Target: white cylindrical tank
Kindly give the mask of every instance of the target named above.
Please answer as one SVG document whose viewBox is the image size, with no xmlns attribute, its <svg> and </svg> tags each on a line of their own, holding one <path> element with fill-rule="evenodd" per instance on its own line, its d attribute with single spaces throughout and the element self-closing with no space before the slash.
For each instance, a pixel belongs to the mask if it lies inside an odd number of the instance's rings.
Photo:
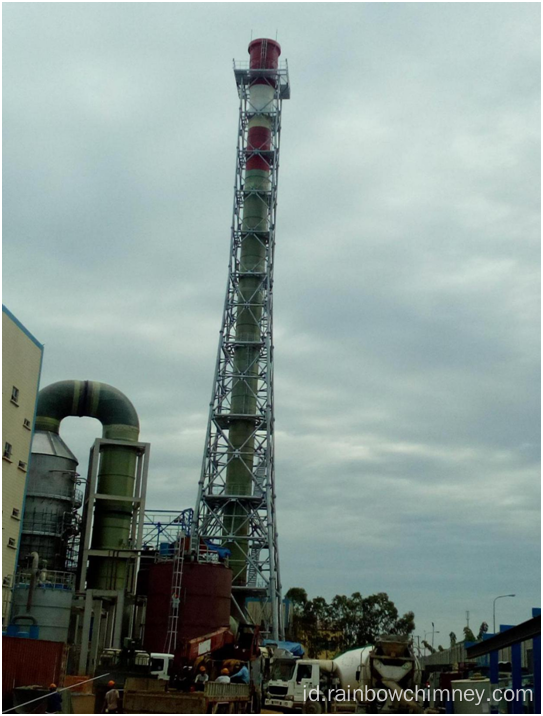
<svg viewBox="0 0 543 716">
<path fill-rule="evenodd" d="M 16 583 L 13 591 L 11 621 L 14 623 L 28 616 L 39 629 L 39 639 L 62 642 L 67 642 L 74 588 L 73 583 L 73 575 L 68 573 L 51 572 L 43 574 L 44 580 L 37 579 L 35 587 L 31 581 L 31 575 L 27 573 L 17 573 L 16 578 Z"/>
<path fill-rule="evenodd" d="M 471 678 L 473 679 L 451 681 L 451 687 L 453 695 L 453 708 L 455 714 L 469 714 L 488 713 L 492 695 L 490 679 L 483 679 Z M 466 691 L 471 692 L 466 695 Z"/>
<path fill-rule="evenodd" d="M 349 651 L 337 657 L 333 661 L 334 669 L 333 673 L 335 677 L 339 679 L 340 688 L 345 690 L 350 689 L 351 691 L 355 689 L 363 688 L 364 683 L 360 683 L 364 673 L 364 666 L 373 647 L 367 644 L 366 646 Z"/>
</svg>

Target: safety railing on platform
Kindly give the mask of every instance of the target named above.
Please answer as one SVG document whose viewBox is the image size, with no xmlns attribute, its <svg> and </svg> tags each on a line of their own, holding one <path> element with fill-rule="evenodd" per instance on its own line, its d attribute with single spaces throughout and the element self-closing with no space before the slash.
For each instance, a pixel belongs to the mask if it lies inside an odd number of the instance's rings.
<svg viewBox="0 0 543 716">
<path fill-rule="evenodd" d="M 40 587 L 56 589 L 64 589 L 69 590 L 73 589 L 75 581 L 75 576 L 73 573 L 61 571 L 52 571 L 45 569 L 40 569 L 35 576 L 36 584 Z M 15 574 L 15 587 L 30 586 L 33 575 L 32 571 L 25 571 Z"/>
</svg>

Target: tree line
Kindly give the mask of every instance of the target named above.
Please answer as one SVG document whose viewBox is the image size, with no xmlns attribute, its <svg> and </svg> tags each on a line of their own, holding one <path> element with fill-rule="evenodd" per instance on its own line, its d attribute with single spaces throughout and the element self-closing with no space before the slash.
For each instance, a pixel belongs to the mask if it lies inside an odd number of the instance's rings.
<svg viewBox="0 0 543 716">
<path fill-rule="evenodd" d="M 396 634 L 409 635 L 415 630 L 414 613 L 409 611 L 401 617 L 396 607 L 385 592 L 364 597 L 357 591 L 350 596 L 336 595 L 329 603 L 322 596 L 309 600 L 305 588 L 294 587 L 287 592 L 286 597 L 292 604 L 292 615 L 288 637 L 293 641 L 302 642 L 306 648 L 308 658 L 314 658 L 326 651 L 330 657 L 351 649 L 374 643 L 378 636 L 384 634 Z"/>
</svg>

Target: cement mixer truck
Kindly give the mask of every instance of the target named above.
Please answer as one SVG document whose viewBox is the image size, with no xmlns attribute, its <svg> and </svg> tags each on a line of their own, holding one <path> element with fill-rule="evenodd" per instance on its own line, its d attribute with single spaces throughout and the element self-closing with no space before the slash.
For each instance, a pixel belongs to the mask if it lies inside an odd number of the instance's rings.
<svg viewBox="0 0 543 716">
<path fill-rule="evenodd" d="M 282 657 L 272 662 L 270 677 L 265 689 L 265 704 L 268 708 L 307 713 L 331 713 L 339 703 L 343 712 L 347 710 L 358 713 L 376 713 L 380 711 L 391 713 L 423 713 L 422 706 L 414 700 L 414 692 L 421 680 L 421 671 L 419 663 L 406 637 L 392 635 L 381 637 L 375 644 L 349 651 L 331 660 L 301 659 Z"/>
</svg>

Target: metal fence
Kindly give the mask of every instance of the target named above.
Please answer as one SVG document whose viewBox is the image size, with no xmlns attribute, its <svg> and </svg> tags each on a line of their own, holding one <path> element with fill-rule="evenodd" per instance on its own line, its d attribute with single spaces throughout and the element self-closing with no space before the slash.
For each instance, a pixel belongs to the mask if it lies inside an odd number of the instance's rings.
<svg viewBox="0 0 543 716">
<path fill-rule="evenodd" d="M 250 693 L 249 685 L 243 684 L 220 683 L 212 682 L 206 682 L 204 690 L 204 696 L 215 699 L 234 700 L 238 700 L 248 698 Z"/>
</svg>

